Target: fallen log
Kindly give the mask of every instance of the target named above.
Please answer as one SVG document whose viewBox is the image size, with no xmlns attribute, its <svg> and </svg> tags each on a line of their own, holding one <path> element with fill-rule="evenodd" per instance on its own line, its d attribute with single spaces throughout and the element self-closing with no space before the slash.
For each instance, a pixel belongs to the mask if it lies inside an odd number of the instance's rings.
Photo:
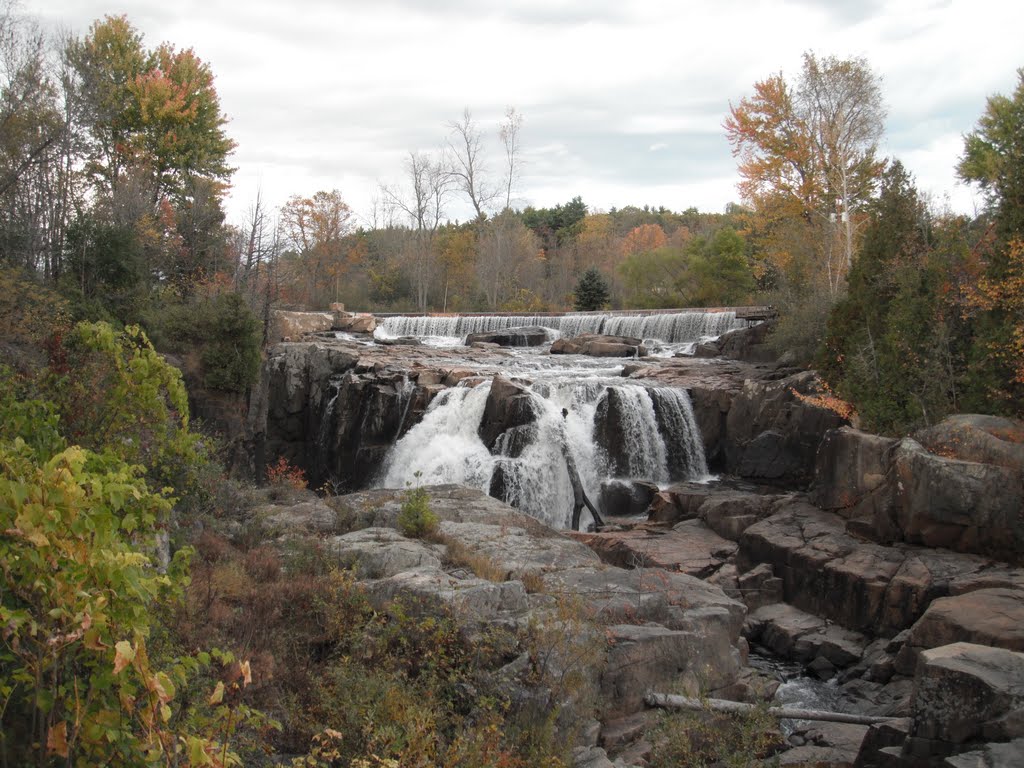
<svg viewBox="0 0 1024 768">
<path fill-rule="evenodd" d="M 644 698 L 648 706 L 671 709 L 708 710 L 739 714 L 747 714 L 757 709 L 757 705 L 718 699 L 697 699 L 683 696 L 650 692 Z M 868 725 L 890 721 L 893 717 L 860 715 L 817 710 L 777 707 L 771 706 L 766 710 L 769 715 L 779 719 L 789 719 L 823 721 Z"/>
</svg>

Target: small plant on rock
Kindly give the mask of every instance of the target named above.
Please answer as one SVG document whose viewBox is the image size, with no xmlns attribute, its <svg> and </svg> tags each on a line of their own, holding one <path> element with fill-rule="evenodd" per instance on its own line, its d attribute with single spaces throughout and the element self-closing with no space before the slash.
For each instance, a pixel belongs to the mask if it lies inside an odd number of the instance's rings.
<svg viewBox="0 0 1024 768">
<path fill-rule="evenodd" d="M 437 515 L 430 509 L 429 500 L 429 495 L 425 488 L 418 485 L 407 489 L 401 509 L 397 519 L 397 524 L 403 535 L 414 538 L 424 538 L 434 535 L 438 530 L 440 521 Z M 417 472 L 415 476 L 418 482 L 421 473 Z"/>
<path fill-rule="evenodd" d="M 280 457 L 277 462 L 267 468 L 267 480 L 270 485 L 277 488 L 290 488 L 296 490 L 303 490 L 307 488 L 307 482 L 304 470 L 291 464 L 285 457 Z"/>
</svg>

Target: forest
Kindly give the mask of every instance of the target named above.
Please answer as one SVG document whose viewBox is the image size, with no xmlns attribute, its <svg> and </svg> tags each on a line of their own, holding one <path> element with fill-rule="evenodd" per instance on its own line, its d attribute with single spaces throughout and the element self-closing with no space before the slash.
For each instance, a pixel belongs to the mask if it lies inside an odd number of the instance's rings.
<svg viewBox="0 0 1024 768">
<path fill-rule="evenodd" d="M 193 356 L 204 388 L 243 396 L 255 381 L 272 309 L 321 309 L 336 301 L 362 311 L 547 311 L 771 304 L 780 314 L 769 343 L 792 364 L 816 368 L 865 429 L 901 436 L 958 411 L 1024 416 L 1024 68 L 1012 93 L 991 95 L 963 143 L 957 176 L 984 192 L 986 205 L 977 217 L 948 212 L 923 196 L 899 158 L 880 156 L 886 115 L 879 77 L 867 60 L 805 54 L 799 72 L 771 74 L 734 98 L 722 124 L 738 165 L 738 201 L 721 214 L 641 205 L 603 211 L 589 209 L 585 192 L 552 208 L 514 207 L 512 191 L 522 183 L 522 115 L 510 107 L 497 130 L 504 155 L 483 161 L 483 128 L 468 110 L 438 129 L 438 150 L 407 154 L 401 185 L 381 186 L 374 210 L 355 215 L 338 188 L 293 196 L 277 211 L 254 199 L 245 222 L 228 222 L 225 211 L 234 146 L 209 67 L 195 51 L 164 41 L 152 47 L 125 16 L 107 16 L 82 33 L 54 39 L 7 0 L 0 7 L 0 563 L 5 579 L 0 595 L 0 765 L 82 765 L 116 752 L 126 765 L 239 765 L 237 751 L 259 752 L 279 726 L 244 695 L 250 665 L 228 651 L 196 651 L 214 642 L 188 593 L 188 559 L 197 583 L 233 563 L 233 578 L 280 570 L 267 552 L 232 553 L 213 542 L 182 548 L 161 573 L 147 566 L 149 541 L 166 534 L 170 515 L 211 515 L 231 502 L 214 441 L 190 425 L 182 376 L 155 351 Z M 380 621 L 315 566 L 301 596 L 280 590 L 263 595 L 286 627 L 288 604 L 329 588 L 350 602 L 320 617 L 354 650 L 366 641 L 355 623 Z M 526 765 L 511 760 L 497 709 L 458 755 L 457 721 L 447 721 L 454 765 Z M 388 673 L 389 692 L 412 705 L 419 693 L 396 682 L 410 658 L 390 646 L 368 650 Z M 284 726 L 292 753 L 307 753 L 330 705 L 325 691 L 305 723 Z M 466 674 L 461 659 L 431 657 L 437 638 L 425 632 L 416 638 L 433 674 Z M 387 734 L 375 732 L 350 748 L 370 756 L 358 765 L 386 765 Z M 472 221 L 451 221 L 446 210 L 458 198 L 475 211 Z M 301 765 L 332 765 L 328 747 L 318 757 Z M 210 669 L 233 669 L 226 686 Z M 384 682 L 359 678 L 366 690 Z"/>
</svg>

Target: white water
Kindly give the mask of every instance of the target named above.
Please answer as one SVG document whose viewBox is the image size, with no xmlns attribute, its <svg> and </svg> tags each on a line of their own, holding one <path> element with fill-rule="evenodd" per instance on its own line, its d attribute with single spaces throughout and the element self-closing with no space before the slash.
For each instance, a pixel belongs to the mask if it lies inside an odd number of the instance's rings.
<svg viewBox="0 0 1024 768">
<path fill-rule="evenodd" d="M 489 492 L 494 471 L 500 467 L 504 480 L 504 500 L 555 528 L 568 527 L 574 499 L 563 450 L 570 452 L 587 495 L 596 505 L 602 481 L 609 477 L 607 456 L 595 439 L 595 413 L 609 388 L 615 388 L 621 402 L 623 434 L 629 460 L 623 477 L 666 483 L 675 480 L 703 477 L 708 472 L 686 392 L 679 390 L 646 387 L 594 374 L 580 378 L 564 371 L 541 374 L 530 387 L 536 420 L 529 430 L 528 445 L 517 458 L 491 454 L 477 434 L 491 384 L 486 382 L 474 388 L 458 387 L 446 390 L 435 398 L 421 422 L 411 429 L 389 452 L 378 486 L 396 488 L 419 484 L 458 483 Z"/>
<path fill-rule="evenodd" d="M 707 312 L 694 311 L 690 312 L 638 315 L 616 315 L 593 313 L 554 316 L 506 316 L 498 315 L 431 317 L 391 317 L 383 319 L 375 332 L 375 337 L 385 339 L 406 336 L 420 337 L 426 343 L 437 346 L 454 346 L 460 344 L 468 334 L 528 326 L 541 326 L 554 331 L 556 335 L 571 337 L 586 333 L 597 333 L 641 338 L 655 346 L 669 344 L 694 344 L 700 341 L 717 337 L 730 330 L 746 327 L 748 322 L 737 318 L 734 311 Z"/>
</svg>

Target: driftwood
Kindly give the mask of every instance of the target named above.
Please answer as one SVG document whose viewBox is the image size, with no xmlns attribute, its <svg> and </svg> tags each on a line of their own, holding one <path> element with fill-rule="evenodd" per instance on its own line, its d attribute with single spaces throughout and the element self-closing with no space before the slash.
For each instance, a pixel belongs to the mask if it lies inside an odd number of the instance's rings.
<svg viewBox="0 0 1024 768">
<path fill-rule="evenodd" d="M 730 713 L 745 714 L 757 709 L 756 705 L 719 699 L 697 699 L 676 695 L 653 693 L 646 694 L 645 701 L 648 706 L 671 709 L 710 710 Z M 789 719 L 823 721 L 868 725 L 890 721 L 893 717 L 859 715 L 818 710 L 813 710 L 779 707 L 768 707 L 766 711 L 769 715 L 778 719 Z"/>
<path fill-rule="evenodd" d="M 574 497 L 574 505 L 571 526 L 573 531 L 578 531 L 581 513 L 584 506 L 591 512 L 595 525 L 598 530 L 604 526 L 604 522 L 595 506 L 591 502 L 584 491 L 581 480 L 564 432 L 561 437 L 561 446 Z M 563 420 L 568 416 L 568 410 L 562 409 Z"/>
</svg>

